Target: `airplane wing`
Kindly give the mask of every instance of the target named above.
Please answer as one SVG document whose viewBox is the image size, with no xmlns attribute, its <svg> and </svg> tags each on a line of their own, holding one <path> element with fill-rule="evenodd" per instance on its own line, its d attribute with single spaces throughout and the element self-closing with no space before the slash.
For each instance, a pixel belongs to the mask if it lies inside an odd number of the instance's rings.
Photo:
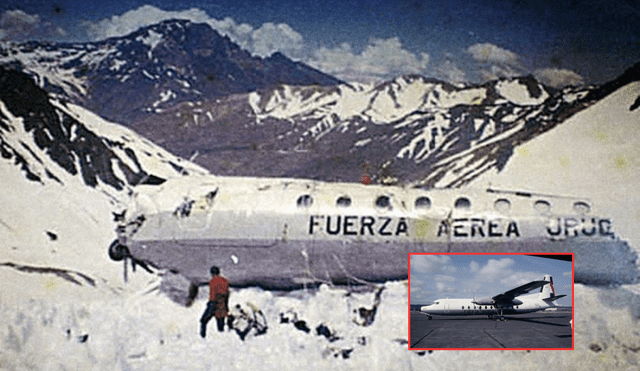
<svg viewBox="0 0 640 371">
<path fill-rule="evenodd" d="M 522 295 L 545 285 L 549 283 L 549 281 L 542 280 L 538 281 L 533 281 L 526 284 L 492 297 L 493 300 L 497 302 L 511 301 L 516 297 Z"/>
</svg>

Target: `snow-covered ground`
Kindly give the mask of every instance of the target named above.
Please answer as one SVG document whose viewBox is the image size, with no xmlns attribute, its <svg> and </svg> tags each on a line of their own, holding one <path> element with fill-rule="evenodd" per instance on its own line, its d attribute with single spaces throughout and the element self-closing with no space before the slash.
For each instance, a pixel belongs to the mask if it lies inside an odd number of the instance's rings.
<svg viewBox="0 0 640 371">
<path fill-rule="evenodd" d="M 147 281 L 148 290 L 109 291 L 102 288 L 80 287 L 64 280 L 43 275 L 12 272 L 2 269 L 0 273 L 3 283 L 0 310 L 4 325 L 0 326 L 0 370 L 42 369 L 51 370 L 85 369 L 108 370 L 236 370 L 256 369 L 263 370 L 336 369 L 359 370 L 457 370 L 470 367 L 490 370 L 541 370 L 559 367 L 568 370 L 637 370 L 640 347 L 637 319 L 640 309 L 638 297 L 630 288 L 594 288 L 577 285 L 575 292 L 575 351 L 450 351 L 420 352 L 407 350 L 407 282 L 390 282 L 384 285 L 374 322 L 367 327 L 353 310 L 361 306 L 373 308 L 374 292 L 348 294 L 346 289 L 323 286 L 315 292 L 276 293 L 255 288 L 232 290 L 230 305 L 252 303 L 264 312 L 269 327 L 264 335 L 250 333 L 243 341 L 233 332 L 218 333 L 210 322 L 207 339 L 198 336 L 199 318 L 207 302 L 201 298 L 188 308 L 174 303 L 156 290 L 158 280 L 145 273 L 139 273 L 139 281 Z M 318 335 L 316 328 L 325 325 L 338 340 Z M 296 328 L 292 322 L 282 323 L 282 315 L 305 322 Z M 7 289 L 21 290 L 21 295 L 8 298 L 4 296 Z M 49 295 L 41 296 L 37 288 L 48 285 Z"/>
</svg>

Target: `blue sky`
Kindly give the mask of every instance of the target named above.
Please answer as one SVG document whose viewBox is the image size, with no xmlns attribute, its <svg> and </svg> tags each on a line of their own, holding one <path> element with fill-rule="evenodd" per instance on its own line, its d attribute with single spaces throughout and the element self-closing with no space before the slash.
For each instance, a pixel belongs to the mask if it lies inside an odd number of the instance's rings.
<svg viewBox="0 0 640 371">
<path fill-rule="evenodd" d="M 411 304 L 428 304 L 439 298 L 465 298 L 494 296 L 529 282 L 543 279 L 546 274 L 552 275 L 556 295 L 568 295 L 556 302 L 560 305 L 571 306 L 572 294 L 572 266 L 571 262 L 531 256 L 507 254 L 503 255 L 482 254 L 464 255 L 421 255 L 411 254 L 411 270 L 410 274 L 411 296 Z"/>
<path fill-rule="evenodd" d="M 23 40 L 84 41 L 123 35 L 140 27 L 170 18 L 185 18 L 208 23 L 256 55 L 265 56 L 278 51 L 345 80 L 372 82 L 412 73 L 454 82 L 481 82 L 495 78 L 531 74 L 547 84 L 558 87 L 568 84 L 600 83 L 609 81 L 640 60 L 640 7 L 637 2 L 629 0 L 610 2 L 602 0 L 569 1 L 565 0 L 517 0 L 500 2 L 481 0 L 419 1 L 364 0 L 286 1 L 267 0 L 171 1 L 88 1 L 66 0 L 59 1 L 5 0 L 0 5 L 0 40 Z"/>
</svg>

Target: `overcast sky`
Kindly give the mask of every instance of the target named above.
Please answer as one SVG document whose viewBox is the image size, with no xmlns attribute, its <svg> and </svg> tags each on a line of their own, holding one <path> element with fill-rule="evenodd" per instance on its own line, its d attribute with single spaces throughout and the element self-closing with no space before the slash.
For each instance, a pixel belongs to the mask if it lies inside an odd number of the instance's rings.
<svg viewBox="0 0 640 371">
<path fill-rule="evenodd" d="M 0 40 L 89 41 L 124 35 L 140 27 L 171 18 L 179 18 L 208 23 L 255 55 L 266 56 L 278 51 L 348 81 L 374 82 L 404 74 L 419 74 L 453 82 L 481 82 L 499 77 L 533 74 L 544 83 L 554 86 L 606 82 L 620 75 L 627 68 L 640 61 L 640 8 L 636 0 L 605 1 L 527 0 L 500 1 L 476 0 L 423 1 L 381 0 L 290 0 L 222 0 L 216 1 L 174 0 L 140 1 L 136 0 L 80 1 L 4 0 L 0 5 Z"/>
<path fill-rule="evenodd" d="M 572 262 L 530 256 L 509 254 L 501 255 L 484 254 L 462 255 L 417 255 L 411 254 L 410 284 L 411 288 L 411 304 L 429 304 L 437 299 L 446 298 L 466 298 L 494 296 L 532 281 L 542 280 L 546 274 L 552 275 L 556 295 L 568 295 L 555 302 L 561 305 L 570 306 L 572 302 Z M 529 293 L 529 295 L 540 291 L 538 289 Z"/>
</svg>

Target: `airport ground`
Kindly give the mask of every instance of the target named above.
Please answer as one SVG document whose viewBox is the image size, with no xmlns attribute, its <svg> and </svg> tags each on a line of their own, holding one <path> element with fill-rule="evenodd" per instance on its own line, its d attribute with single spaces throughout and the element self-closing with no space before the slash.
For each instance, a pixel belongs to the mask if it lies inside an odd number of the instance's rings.
<svg viewBox="0 0 640 371">
<path fill-rule="evenodd" d="M 490 319 L 482 315 L 460 316 L 433 316 L 431 321 L 425 313 L 412 311 L 410 315 L 410 349 L 459 349 L 463 348 L 530 349 L 571 349 L 573 345 L 572 338 L 572 330 L 570 322 L 572 316 L 572 312 L 540 312 L 517 315 L 505 315 L 505 321 Z"/>
</svg>

